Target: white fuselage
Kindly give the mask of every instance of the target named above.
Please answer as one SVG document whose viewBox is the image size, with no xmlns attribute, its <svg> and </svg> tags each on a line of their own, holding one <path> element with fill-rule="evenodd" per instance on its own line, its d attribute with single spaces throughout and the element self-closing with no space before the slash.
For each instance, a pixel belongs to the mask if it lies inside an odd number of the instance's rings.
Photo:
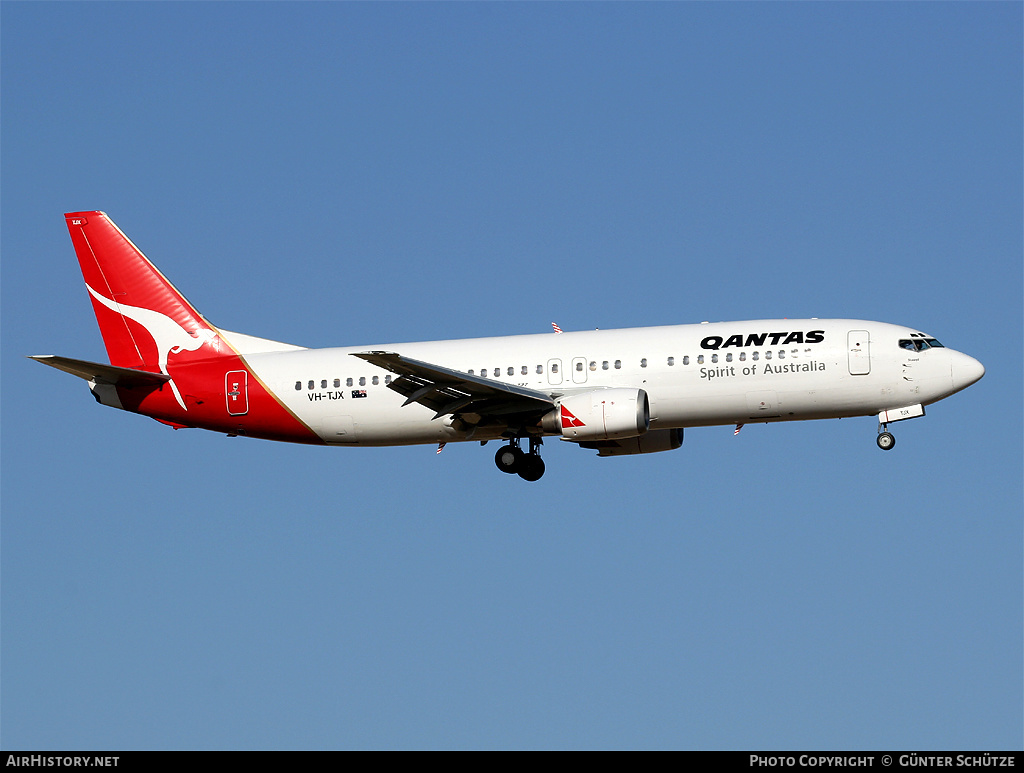
<svg viewBox="0 0 1024 773">
<path fill-rule="evenodd" d="M 329 444 L 390 445 L 489 439 L 479 432 L 470 437 L 452 425 L 452 416 L 436 418 L 429 408 L 405 400 L 386 386 L 392 380 L 387 371 L 352 355 L 373 350 L 389 351 L 487 379 L 537 390 L 553 398 L 610 387 L 642 388 L 650 399 L 650 430 L 713 425 L 864 416 L 912 405 L 924 406 L 948 396 L 978 380 L 985 371 L 974 358 L 941 346 L 918 350 L 903 348 L 899 342 L 925 335 L 907 327 L 870 321 L 805 319 L 747 321 L 531 335 L 245 354 L 246 361 L 260 380 L 301 420 Z"/>
</svg>

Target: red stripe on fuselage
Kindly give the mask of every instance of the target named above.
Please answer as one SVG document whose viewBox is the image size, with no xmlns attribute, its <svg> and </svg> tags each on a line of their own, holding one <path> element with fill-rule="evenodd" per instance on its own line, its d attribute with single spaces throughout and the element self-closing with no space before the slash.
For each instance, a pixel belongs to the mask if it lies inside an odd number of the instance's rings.
<svg viewBox="0 0 1024 773">
<path fill-rule="evenodd" d="M 168 383 L 154 390 L 118 388 L 118 395 L 124 408 L 162 421 L 198 428 L 271 440 L 311 444 L 323 444 L 323 440 L 282 404 L 238 354 L 222 355 L 215 358 L 175 364 L 168 369 L 185 403 L 185 410 L 180 406 Z M 245 415 L 234 416 L 228 415 L 225 391 L 225 373 L 244 370 L 249 374 L 247 390 L 248 410 Z"/>
</svg>

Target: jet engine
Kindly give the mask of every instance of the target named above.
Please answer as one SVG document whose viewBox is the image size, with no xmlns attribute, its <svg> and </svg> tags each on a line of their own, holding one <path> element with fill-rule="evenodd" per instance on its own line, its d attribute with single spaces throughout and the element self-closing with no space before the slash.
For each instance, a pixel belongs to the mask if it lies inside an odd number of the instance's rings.
<svg viewBox="0 0 1024 773">
<path fill-rule="evenodd" d="M 644 390 L 635 388 L 609 388 L 565 396 L 556 402 L 556 408 L 542 418 L 542 427 L 547 431 L 573 441 L 595 441 L 637 437 L 647 432 L 650 422 L 650 413 L 648 396 Z"/>
</svg>

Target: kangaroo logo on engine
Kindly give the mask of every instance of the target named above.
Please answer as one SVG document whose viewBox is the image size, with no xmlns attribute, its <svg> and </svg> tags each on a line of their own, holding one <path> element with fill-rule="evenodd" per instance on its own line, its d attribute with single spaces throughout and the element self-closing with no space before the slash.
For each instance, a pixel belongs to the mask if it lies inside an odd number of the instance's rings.
<svg viewBox="0 0 1024 773">
<path fill-rule="evenodd" d="M 560 408 L 561 425 L 563 429 L 571 427 L 582 427 L 586 425 L 569 411 L 563 404 Z"/>
</svg>

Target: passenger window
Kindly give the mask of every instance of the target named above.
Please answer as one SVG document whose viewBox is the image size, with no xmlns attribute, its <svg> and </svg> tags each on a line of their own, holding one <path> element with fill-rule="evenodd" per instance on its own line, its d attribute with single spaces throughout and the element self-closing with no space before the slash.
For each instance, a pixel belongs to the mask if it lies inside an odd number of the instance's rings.
<svg viewBox="0 0 1024 773">
<path fill-rule="evenodd" d="M 507 375 L 509 376 L 513 376 L 515 372 L 514 367 L 510 366 L 507 370 Z"/>
<path fill-rule="evenodd" d="M 742 351 L 739 355 L 739 361 L 744 362 L 742 361 L 746 361 L 746 353 Z"/>
<path fill-rule="evenodd" d="M 642 368 L 646 368 L 647 366 L 647 360 L 646 358 L 642 358 L 640 362 L 640 364 Z"/>
<path fill-rule="evenodd" d="M 308 389 L 312 391 L 315 387 L 315 383 L 313 380 L 309 380 L 311 381 L 308 381 Z"/>
<path fill-rule="evenodd" d="M 752 355 L 752 360 L 754 361 L 758 361 L 759 357 L 759 352 L 753 352 Z"/>
<path fill-rule="evenodd" d="M 733 355 L 731 352 L 726 354 L 726 362 L 732 362 L 733 360 Z"/>
<path fill-rule="evenodd" d="M 712 363 L 717 363 L 718 361 L 718 354 L 716 353 L 712 355 Z"/>
<path fill-rule="evenodd" d="M 538 364 L 536 367 L 536 373 L 539 374 L 543 374 L 543 365 Z"/>
<path fill-rule="evenodd" d="M 295 389 L 297 390 L 301 390 L 302 386 L 302 382 L 301 381 L 297 381 L 295 384 Z"/>
<path fill-rule="evenodd" d="M 772 354 L 770 350 L 765 352 L 765 359 L 768 360 L 772 359 Z"/>
<path fill-rule="evenodd" d="M 682 361 L 683 365 L 689 365 L 690 363 L 690 359 L 688 355 L 684 355 Z"/>
<path fill-rule="evenodd" d="M 559 372 L 559 367 L 558 363 L 552 363 L 551 366 L 551 373 L 556 374 Z"/>
<path fill-rule="evenodd" d="M 327 387 L 327 383 L 328 383 L 326 379 L 325 379 L 321 381 L 321 389 L 326 389 Z"/>
<path fill-rule="evenodd" d="M 704 364 L 704 355 L 698 355 L 697 360 L 697 364 Z"/>
<path fill-rule="evenodd" d="M 609 361 L 603 361 L 602 364 L 602 370 L 608 370 L 609 368 Z"/>
<path fill-rule="evenodd" d="M 500 368 L 496 367 L 493 370 L 493 374 L 496 378 L 500 377 Z"/>
<path fill-rule="evenodd" d="M 359 385 L 361 386 L 365 386 L 366 384 L 366 378 L 364 377 L 360 377 L 358 381 Z"/>
<path fill-rule="evenodd" d="M 379 385 L 379 376 L 374 375 L 376 376 L 373 376 L 371 381 L 372 385 Z"/>
<path fill-rule="evenodd" d="M 617 369 L 621 369 L 621 360 L 616 360 L 614 363 L 614 368 Z"/>
<path fill-rule="evenodd" d="M 484 378 L 485 378 L 489 375 L 488 374 L 486 369 L 481 369 L 480 372 L 480 376 Z"/>
<path fill-rule="evenodd" d="M 675 362 L 675 358 L 673 356 L 669 356 L 667 359 L 667 365 L 670 366 L 674 366 Z"/>
<path fill-rule="evenodd" d="M 528 375 L 528 366 L 524 365 L 521 368 L 521 375 Z"/>
<path fill-rule="evenodd" d="M 390 384 L 392 380 L 392 376 L 390 374 L 385 376 L 385 384 L 388 385 Z"/>
<path fill-rule="evenodd" d="M 575 363 L 575 368 L 577 372 L 582 372 L 583 370 L 583 361 L 579 361 Z"/>
<path fill-rule="evenodd" d="M 785 358 L 785 352 L 784 350 L 780 350 L 778 354 L 780 360 Z"/>
<path fill-rule="evenodd" d="M 335 388 L 340 388 L 341 384 L 341 382 L 340 378 L 335 378 L 333 382 L 334 389 Z"/>
<path fill-rule="evenodd" d="M 353 378 L 349 376 L 346 380 L 346 386 L 351 387 L 353 386 Z"/>
<path fill-rule="evenodd" d="M 596 361 L 591 361 L 589 364 L 589 370 L 593 372 L 594 370 L 595 372 L 597 368 L 597 364 Z"/>
<path fill-rule="evenodd" d="M 475 375 L 474 369 L 469 369 L 468 372 L 469 375 Z"/>
</svg>

